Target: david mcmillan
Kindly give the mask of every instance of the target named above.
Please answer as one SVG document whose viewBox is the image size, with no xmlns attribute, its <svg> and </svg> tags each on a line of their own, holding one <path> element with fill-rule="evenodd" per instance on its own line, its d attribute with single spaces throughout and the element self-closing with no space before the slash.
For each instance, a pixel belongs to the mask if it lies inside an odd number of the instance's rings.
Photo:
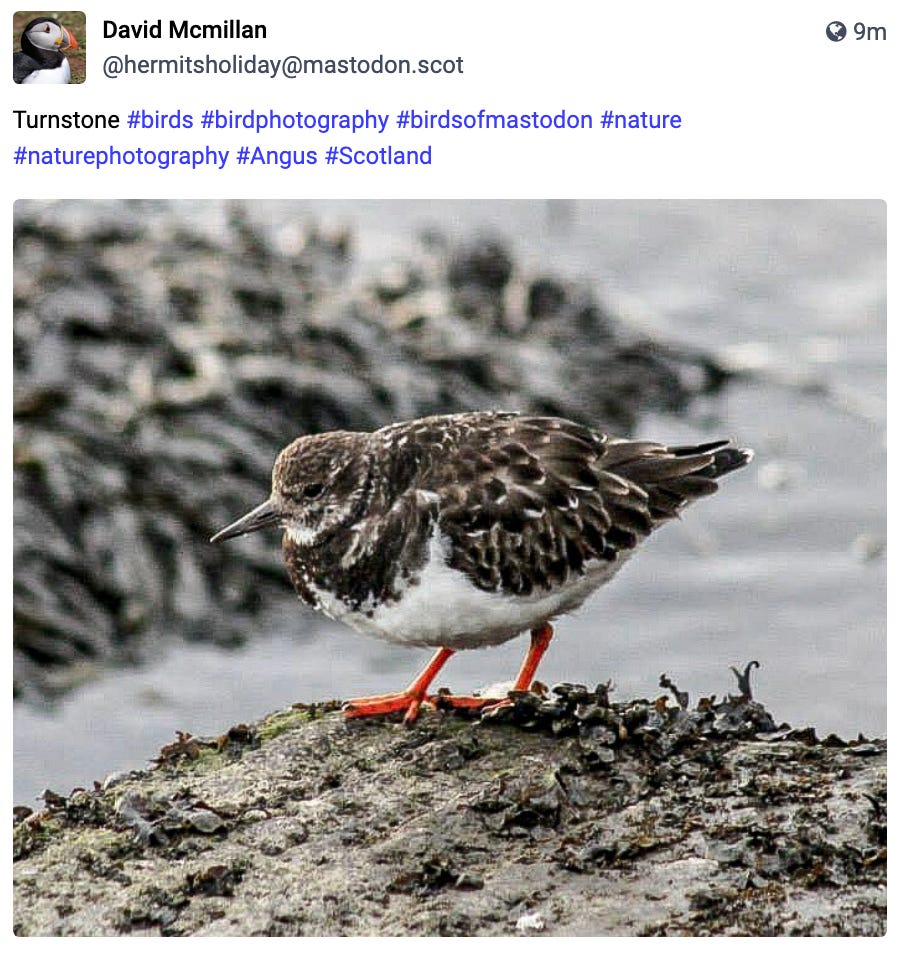
<svg viewBox="0 0 902 954">
<path fill-rule="evenodd" d="M 193 23 L 187 20 L 179 21 L 169 19 L 167 38 L 172 39 L 266 39 L 268 30 L 263 23 L 247 24 L 238 19 L 227 19 L 217 23 Z M 110 20 L 103 20 L 103 35 L 105 39 L 113 38 L 128 39 L 163 39 L 163 23 L 161 19 L 152 22 L 145 19 L 140 23 L 120 23 Z"/>
</svg>

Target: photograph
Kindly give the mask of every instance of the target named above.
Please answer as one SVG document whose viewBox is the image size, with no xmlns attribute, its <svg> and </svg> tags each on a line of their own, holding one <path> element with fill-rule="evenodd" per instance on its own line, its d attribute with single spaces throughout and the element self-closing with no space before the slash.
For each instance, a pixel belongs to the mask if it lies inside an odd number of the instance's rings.
<svg viewBox="0 0 902 954">
<path fill-rule="evenodd" d="M 59 85 L 85 83 L 86 64 L 85 14 L 80 12 L 16 12 L 13 17 L 14 48 L 13 57 L 13 83 L 21 85 Z"/>
<path fill-rule="evenodd" d="M 887 203 L 876 199 L 63 198 L 54 191 L 18 199 L 13 206 L 13 771 L 16 934 L 132 935 L 525 936 L 883 934 L 886 921 L 887 551 Z"/>
</svg>

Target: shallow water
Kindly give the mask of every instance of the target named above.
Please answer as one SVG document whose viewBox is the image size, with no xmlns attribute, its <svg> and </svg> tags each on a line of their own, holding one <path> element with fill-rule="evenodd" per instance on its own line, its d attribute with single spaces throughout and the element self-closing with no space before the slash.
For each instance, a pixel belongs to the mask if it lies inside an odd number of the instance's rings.
<svg viewBox="0 0 902 954">
<path fill-rule="evenodd" d="M 754 373 L 681 420 L 661 416 L 643 421 L 639 436 L 677 442 L 728 435 L 757 451 L 753 466 L 726 479 L 718 496 L 698 503 L 680 522 L 661 529 L 622 573 L 573 616 L 563 619 L 539 675 L 544 682 L 613 680 L 618 696 L 656 696 L 662 671 L 695 697 L 735 689 L 729 667 L 757 659 L 752 686 L 777 719 L 847 736 L 886 733 L 886 427 L 885 206 L 878 202 L 330 203 L 253 205 L 252 216 L 273 225 L 308 216 L 353 226 L 360 269 L 379 268 L 393 253 L 403 258 L 415 231 L 430 224 L 459 237 L 490 229 L 512 242 L 517 260 L 532 267 L 546 263 L 550 273 L 586 280 L 616 316 L 661 340 L 706 346 Z M 391 690 L 404 686 L 429 653 L 373 642 L 309 613 L 289 598 L 251 634 L 246 648 L 230 652 L 207 646 L 170 646 L 146 669 L 99 675 L 46 712 L 22 703 L 14 711 L 15 801 L 30 803 L 44 786 L 65 792 L 116 770 L 139 767 L 179 730 L 208 735 L 294 702 Z M 462 692 L 511 677 L 523 655 L 524 638 L 495 649 L 459 653 L 438 681 Z M 210 208 L 200 203 L 193 210 L 202 218 Z"/>
</svg>

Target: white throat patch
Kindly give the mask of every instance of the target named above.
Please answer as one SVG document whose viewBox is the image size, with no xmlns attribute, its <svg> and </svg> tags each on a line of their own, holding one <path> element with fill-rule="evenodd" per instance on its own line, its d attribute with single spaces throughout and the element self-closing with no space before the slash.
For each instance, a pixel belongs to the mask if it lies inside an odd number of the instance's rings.
<svg viewBox="0 0 902 954">
<path fill-rule="evenodd" d="M 303 547 L 308 547 L 314 544 L 317 537 L 316 531 L 308 527 L 287 525 L 285 531 L 289 538 L 296 544 Z"/>
</svg>

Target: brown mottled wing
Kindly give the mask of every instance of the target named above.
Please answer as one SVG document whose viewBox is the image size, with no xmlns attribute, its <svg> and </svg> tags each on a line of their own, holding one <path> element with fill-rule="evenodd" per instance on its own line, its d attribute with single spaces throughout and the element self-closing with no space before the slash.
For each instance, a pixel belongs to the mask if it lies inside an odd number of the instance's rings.
<svg viewBox="0 0 902 954">
<path fill-rule="evenodd" d="M 656 443 L 611 439 L 567 420 L 510 416 L 474 417 L 424 470 L 417 486 L 439 494 L 439 524 L 451 544 L 450 565 L 468 574 L 481 589 L 524 595 L 552 588 L 584 573 L 591 561 L 614 561 L 620 552 L 633 549 L 660 522 L 676 515 L 686 503 L 716 490 L 715 477 L 745 462 L 717 461 L 722 443 L 670 450 Z"/>
</svg>

